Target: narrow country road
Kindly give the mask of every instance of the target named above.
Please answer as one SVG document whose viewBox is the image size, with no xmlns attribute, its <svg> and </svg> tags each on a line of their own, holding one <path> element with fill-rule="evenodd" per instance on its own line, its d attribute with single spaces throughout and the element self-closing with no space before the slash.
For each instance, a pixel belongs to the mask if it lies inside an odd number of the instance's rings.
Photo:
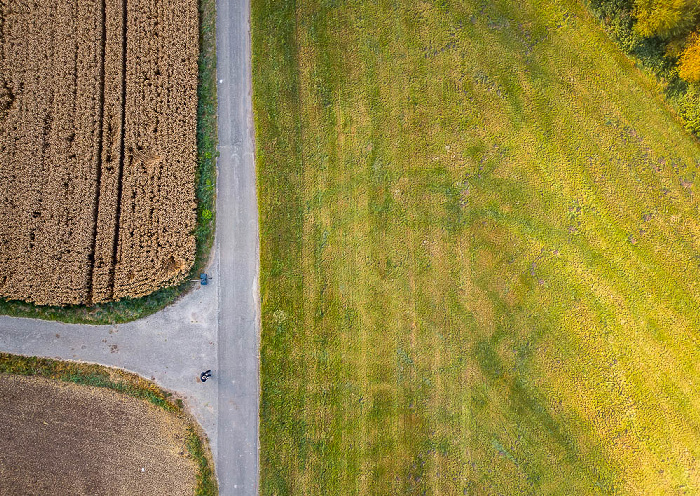
<svg viewBox="0 0 700 496">
<path fill-rule="evenodd" d="M 226 191 L 230 205 L 224 205 L 224 200 L 219 199 L 217 208 L 226 210 L 227 215 L 217 215 L 218 252 L 222 254 L 220 269 L 219 300 L 219 375 L 218 472 L 227 476 L 220 478 L 221 494 L 257 494 L 258 488 L 259 314 L 258 266 L 259 262 L 258 220 L 254 155 L 252 107 L 250 27 L 250 0 L 217 0 L 217 63 L 219 114 L 219 169 L 218 192 Z"/>
<path fill-rule="evenodd" d="M 125 324 L 98 326 L 69 324 L 0 316 L 0 351 L 14 353 L 93 362 L 128 369 L 150 379 L 180 395 L 207 433 L 215 460 L 221 495 L 256 495 L 258 491 L 259 314 L 258 267 L 258 229 L 251 92 L 249 0 L 217 0 L 217 36 L 220 157 L 218 163 L 216 244 L 208 272 L 212 277 L 209 286 L 198 286 L 171 306 L 149 317 Z M 213 379 L 202 384 L 197 378 L 204 369 L 213 369 Z"/>
</svg>

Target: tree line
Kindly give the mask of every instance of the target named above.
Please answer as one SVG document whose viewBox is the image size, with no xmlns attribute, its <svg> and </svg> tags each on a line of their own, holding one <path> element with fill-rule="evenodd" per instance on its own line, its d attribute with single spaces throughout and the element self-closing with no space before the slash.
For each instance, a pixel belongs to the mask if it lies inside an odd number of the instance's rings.
<svg viewBox="0 0 700 496">
<path fill-rule="evenodd" d="M 626 52 L 634 57 L 644 66 L 654 72 L 661 82 L 669 100 L 684 120 L 687 128 L 700 136 L 700 0 L 590 0 L 589 5 L 591 9 Z"/>
</svg>

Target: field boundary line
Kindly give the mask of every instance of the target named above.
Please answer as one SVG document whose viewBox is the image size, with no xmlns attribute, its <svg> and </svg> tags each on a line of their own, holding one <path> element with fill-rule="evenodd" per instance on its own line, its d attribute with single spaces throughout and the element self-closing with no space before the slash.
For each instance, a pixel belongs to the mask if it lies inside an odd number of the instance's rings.
<svg viewBox="0 0 700 496">
<path fill-rule="evenodd" d="M 122 76 L 121 101 L 122 99 L 121 112 L 120 147 L 120 156 L 117 174 L 117 200 L 115 218 L 115 225 L 113 241 L 112 263 L 109 272 L 108 286 L 109 298 L 113 299 L 114 295 L 116 272 L 116 267 L 118 260 L 119 239 L 121 219 L 121 209 L 123 185 L 122 186 L 124 164 L 125 158 L 124 154 L 125 148 L 125 118 L 127 75 L 127 31 L 128 11 L 127 0 L 123 0 L 122 23 Z"/>
<path fill-rule="evenodd" d="M 106 22 L 106 0 L 101 0 L 101 44 L 100 87 L 99 89 L 100 101 L 98 112 L 98 120 L 99 122 L 96 167 L 96 173 L 95 190 L 93 212 L 93 230 L 91 250 L 89 257 L 90 267 L 88 272 L 89 276 L 87 286 L 87 291 L 86 300 L 88 305 L 93 304 L 93 286 L 94 272 L 96 260 L 96 248 L 98 232 L 99 212 L 100 199 L 101 195 L 102 165 L 102 159 L 104 132 L 105 81 L 105 66 L 107 29 Z"/>
</svg>

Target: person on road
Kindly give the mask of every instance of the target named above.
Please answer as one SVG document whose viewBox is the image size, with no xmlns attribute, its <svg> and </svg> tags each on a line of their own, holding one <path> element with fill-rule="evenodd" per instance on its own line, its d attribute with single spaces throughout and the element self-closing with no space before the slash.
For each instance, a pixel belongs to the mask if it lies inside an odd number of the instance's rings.
<svg viewBox="0 0 700 496">
<path fill-rule="evenodd" d="M 211 370 L 207 370 L 207 371 L 201 373 L 200 377 L 201 381 L 202 382 L 206 382 L 206 380 L 212 376 Z"/>
</svg>

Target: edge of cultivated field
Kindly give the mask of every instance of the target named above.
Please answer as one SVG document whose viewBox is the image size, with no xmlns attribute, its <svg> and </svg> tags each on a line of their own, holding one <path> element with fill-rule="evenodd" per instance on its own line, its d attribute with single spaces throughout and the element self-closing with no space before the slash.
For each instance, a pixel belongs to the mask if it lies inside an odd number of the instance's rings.
<svg viewBox="0 0 700 496">
<path fill-rule="evenodd" d="M 9 374 L 27 376 L 36 376 L 83 385 L 106 388 L 137 399 L 145 400 L 166 411 L 185 417 L 188 424 L 187 449 L 197 465 L 197 484 L 195 494 L 199 496 L 214 496 L 219 494 L 213 467 L 213 459 L 206 436 L 195 420 L 184 408 L 182 400 L 150 381 L 125 370 L 96 364 L 79 362 L 54 360 L 54 359 L 0 353 L 0 374 Z"/>
<path fill-rule="evenodd" d="M 197 200 L 196 257 L 189 275 L 178 285 L 162 288 L 143 298 L 128 299 L 89 306 L 82 305 L 54 306 L 39 306 L 19 301 L 8 301 L 0 298 L 0 315 L 35 318 L 72 323 L 101 324 L 125 323 L 148 316 L 171 304 L 192 287 L 191 279 L 204 270 L 208 264 L 214 238 L 215 226 L 217 135 L 216 42 L 216 0 L 199 0 L 200 28 L 200 43 L 197 116 L 197 175 L 195 179 Z"/>
</svg>

